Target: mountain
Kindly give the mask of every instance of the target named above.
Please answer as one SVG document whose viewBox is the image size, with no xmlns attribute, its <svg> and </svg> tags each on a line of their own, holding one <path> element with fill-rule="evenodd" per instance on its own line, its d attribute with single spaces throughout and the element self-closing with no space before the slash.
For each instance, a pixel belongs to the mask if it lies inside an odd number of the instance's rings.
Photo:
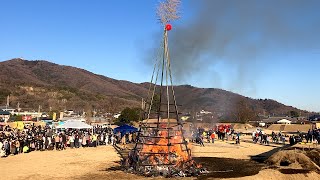
<svg viewBox="0 0 320 180">
<path fill-rule="evenodd" d="M 141 107 L 141 98 L 146 98 L 148 91 L 149 83 L 134 83 L 127 81 L 117 80 L 92 73 L 83 69 L 67 66 L 60 65 L 46 61 L 31 61 L 19 59 L 14 59 L 0 62 L 1 71 L 0 72 L 0 103 L 5 104 L 7 95 L 10 95 L 10 102 L 13 107 L 19 102 L 21 107 L 33 109 L 37 109 L 40 104 L 43 110 L 60 110 L 65 109 L 84 110 L 99 109 L 103 111 L 114 112 L 119 111 L 126 107 Z M 303 113 L 308 113 L 293 107 L 284 105 L 273 100 L 266 99 L 262 100 L 253 99 L 220 89 L 210 88 L 199 88 L 188 85 L 174 86 L 178 104 L 182 105 L 179 111 L 186 112 L 196 112 L 202 109 L 213 112 L 217 115 L 222 115 L 232 111 L 236 108 L 237 102 L 242 101 L 252 108 L 258 113 L 267 114 L 287 115 L 291 110 Z"/>
</svg>

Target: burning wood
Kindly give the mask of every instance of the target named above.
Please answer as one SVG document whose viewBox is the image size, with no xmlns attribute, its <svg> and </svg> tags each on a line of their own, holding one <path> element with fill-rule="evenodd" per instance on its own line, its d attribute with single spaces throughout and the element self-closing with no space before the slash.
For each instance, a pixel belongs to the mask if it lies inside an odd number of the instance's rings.
<svg viewBox="0 0 320 180">
<path fill-rule="evenodd" d="M 143 131 L 140 131 L 141 135 L 144 134 L 149 134 L 149 136 L 145 135 L 140 137 L 137 143 L 135 148 L 130 152 L 128 158 L 123 163 L 123 165 L 128 171 L 149 177 L 150 176 L 161 176 L 168 177 L 177 176 L 179 177 L 196 176 L 206 172 L 201 166 L 197 164 L 192 160 L 191 155 L 190 147 L 187 142 L 184 138 L 182 131 L 181 133 L 182 126 L 175 126 L 175 128 L 170 128 L 162 123 L 160 122 L 159 128 L 150 127 Z M 167 129 L 165 130 L 157 130 L 159 129 Z"/>
</svg>

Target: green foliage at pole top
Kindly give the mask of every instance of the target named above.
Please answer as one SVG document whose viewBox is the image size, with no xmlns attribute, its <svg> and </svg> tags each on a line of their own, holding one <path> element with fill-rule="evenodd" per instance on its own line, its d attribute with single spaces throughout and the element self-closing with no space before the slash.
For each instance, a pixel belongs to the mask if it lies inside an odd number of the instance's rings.
<svg viewBox="0 0 320 180">
<path fill-rule="evenodd" d="M 120 116 L 119 117 L 115 122 L 116 125 L 131 124 L 133 123 L 131 122 L 135 122 L 139 121 L 141 110 L 140 108 L 127 108 L 129 107 L 126 108 L 122 111 Z"/>
</svg>

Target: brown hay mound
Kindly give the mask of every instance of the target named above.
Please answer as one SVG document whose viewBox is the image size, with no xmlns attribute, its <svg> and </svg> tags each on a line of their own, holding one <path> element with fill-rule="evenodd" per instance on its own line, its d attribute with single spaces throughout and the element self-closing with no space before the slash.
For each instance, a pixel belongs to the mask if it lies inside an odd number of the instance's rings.
<svg viewBox="0 0 320 180">
<path fill-rule="evenodd" d="M 317 168 L 309 157 L 304 154 L 300 151 L 290 150 L 284 150 L 276 153 L 269 157 L 267 161 L 266 161 L 269 165 L 281 167 L 287 167 L 296 169 L 300 169 L 317 170 Z"/>
<path fill-rule="evenodd" d="M 315 163 L 319 166 L 320 166 L 320 150 L 314 149 L 310 151 L 306 151 L 305 154 Z"/>
</svg>

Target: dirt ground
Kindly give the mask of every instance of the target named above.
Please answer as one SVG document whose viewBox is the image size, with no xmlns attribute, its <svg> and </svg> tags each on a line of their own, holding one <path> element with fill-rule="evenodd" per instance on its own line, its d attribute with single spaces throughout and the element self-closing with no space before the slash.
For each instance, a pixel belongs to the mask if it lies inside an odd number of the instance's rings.
<svg viewBox="0 0 320 180">
<path fill-rule="evenodd" d="M 101 147 L 93 148 L 69 149 L 62 151 L 56 151 L 34 152 L 27 154 L 23 154 L 0 159 L 0 179 L 8 179 L 12 180 L 21 179 L 26 180 L 49 179 L 88 179 L 92 180 L 105 179 L 146 179 L 143 177 L 126 173 L 119 170 L 119 165 L 120 157 L 112 146 L 99 146 Z M 253 161 L 254 157 L 262 157 L 275 150 L 280 148 L 277 146 L 267 146 L 242 142 L 240 146 L 227 142 L 221 142 L 219 141 L 214 144 L 205 144 L 205 147 L 193 146 L 193 155 L 195 160 L 203 165 L 210 173 L 205 176 L 198 177 L 195 179 L 226 179 L 230 178 L 255 180 L 264 179 L 295 179 L 299 180 L 304 179 L 320 179 L 320 175 L 315 172 L 305 172 L 296 174 L 286 173 L 282 173 L 275 169 L 267 168 L 265 164 Z M 157 179 L 155 178 L 147 178 L 150 179 Z"/>
</svg>

